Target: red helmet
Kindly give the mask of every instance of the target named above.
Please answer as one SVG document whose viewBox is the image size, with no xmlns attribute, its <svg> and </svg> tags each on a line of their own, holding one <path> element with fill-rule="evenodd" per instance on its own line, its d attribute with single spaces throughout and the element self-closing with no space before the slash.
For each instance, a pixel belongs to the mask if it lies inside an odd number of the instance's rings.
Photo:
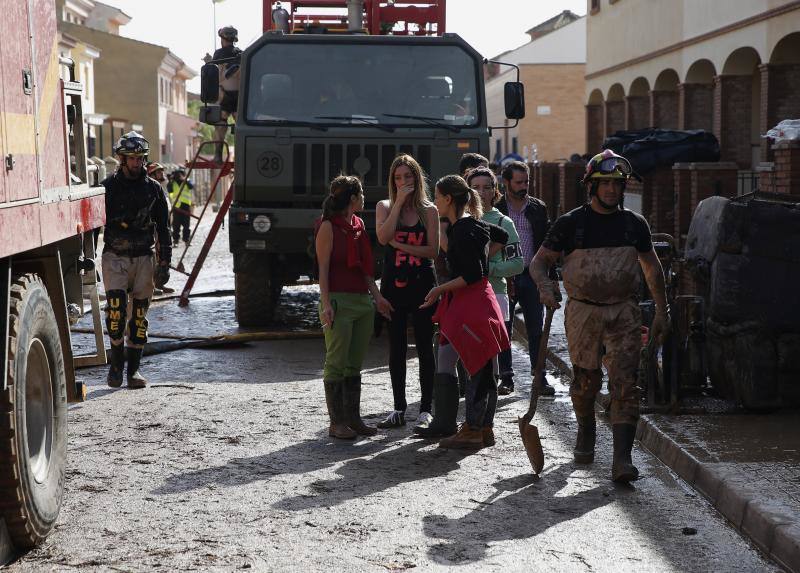
<svg viewBox="0 0 800 573">
<path fill-rule="evenodd" d="M 615 153 L 611 149 L 607 149 L 596 155 L 587 163 L 585 174 L 581 182 L 584 184 L 596 179 L 620 179 L 624 181 L 630 178 L 633 170 L 629 161 L 625 158 Z"/>
</svg>

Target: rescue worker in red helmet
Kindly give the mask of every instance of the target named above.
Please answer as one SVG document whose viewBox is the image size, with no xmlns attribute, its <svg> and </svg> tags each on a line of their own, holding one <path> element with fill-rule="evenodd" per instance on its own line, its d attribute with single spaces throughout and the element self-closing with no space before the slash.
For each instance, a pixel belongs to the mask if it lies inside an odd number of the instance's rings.
<svg viewBox="0 0 800 573">
<path fill-rule="evenodd" d="M 168 280 L 172 249 L 168 225 L 168 208 L 165 193 L 157 181 L 147 176 L 144 168 L 149 150 L 147 139 L 133 131 L 120 137 L 114 149 L 120 161 L 119 169 L 104 181 L 106 217 L 102 263 L 103 280 L 106 292 L 106 324 L 111 344 L 107 382 L 110 387 L 121 387 L 123 380 L 123 370 L 127 359 L 127 380 L 129 388 L 144 388 L 148 383 L 139 370 L 144 345 L 147 340 L 147 311 L 155 286 L 163 286 Z M 131 299 L 126 341 L 126 318 L 129 295 Z M 157 238 L 158 244 L 158 260 L 153 256 Z"/>
<path fill-rule="evenodd" d="M 577 463 L 593 462 L 596 431 L 594 403 L 602 382 L 601 361 L 608 371 L 614 451 L 611 479 L 618 482 L 628 482 L 638 478 L 638 471 L 632 462 L 631 455 L 639 414 L 640 389 L 637 385 L 637 371 L 641 339 L 641 315 L 637 299 L 640 289 L 640 267 L 656 303 L 656 314 L 650 333 L 660 343 L 668 328 L 664 274 L 652 244 L 649 226 L 641 215 L 623 208 L 624 188 L 632 172 L 630 162 L 610 150 L 606 150 L 590 159 L 582 182 L 588 187 L 590 201 L 556 219 L 531 265 L 530 272 L 539 289 L 542 302 L 548 307 L 559 308 L 556 293 L 558 285 L 549 278 L 548 271 L 563 254 L 562 275 L 568 298 L 565 310 L 565 327 L 574 374 L 570 392 L 578 423 L 578 431 L 574 457 Z"/>
</svg>

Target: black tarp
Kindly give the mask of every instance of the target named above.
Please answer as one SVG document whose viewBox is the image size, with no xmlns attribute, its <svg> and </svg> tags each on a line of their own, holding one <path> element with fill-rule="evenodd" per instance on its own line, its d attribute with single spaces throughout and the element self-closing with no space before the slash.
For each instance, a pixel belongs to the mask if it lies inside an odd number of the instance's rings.
<svg viewBox="0 0 800 573">
<path fill-rule="evenodd" d="M 667 167 L 679 162 L 718 162 L 720 157 L 719 143 L 714 135 L 703 130 L 691 130 L 683 131 L 647 128 L 647 129 L 628 131 L 618 131 L 607 138 L 603 144 L 603 148 L 610 149 L 629 160 L 635 172 L 644 176 L 658 167 Z"/>
</svg>

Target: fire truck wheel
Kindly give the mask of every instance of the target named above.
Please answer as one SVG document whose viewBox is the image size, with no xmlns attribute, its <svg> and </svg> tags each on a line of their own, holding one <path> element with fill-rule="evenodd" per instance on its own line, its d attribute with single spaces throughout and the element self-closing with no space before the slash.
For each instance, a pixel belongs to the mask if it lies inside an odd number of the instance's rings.
<svg viewBox="0 0 800 573">
<path fill-rule="evenodd" d="M 243 273 L 235 273 L 235 313 L 238 324 L 243 327 L 265 326 L 272 320 L 274 312 L 274 289 L 270 288 L 269 279 L 265 276 L 260 276 Z"/>
<path fill-rule="evenodd" d="M 31 548 L 43 540 L 54 525 L 60 510 L 64 489 L 67 440 L 66 436 L 67 408 L 65 367 L 56 319 L 47 291 L 41 279 L 36 274 L 26 274 L 13 279 L 10 292 L 7 389 L 0 393 L 0 472 L 0 511 L 5 519 L 13 543 L 20 549 Z"/>
</svg>

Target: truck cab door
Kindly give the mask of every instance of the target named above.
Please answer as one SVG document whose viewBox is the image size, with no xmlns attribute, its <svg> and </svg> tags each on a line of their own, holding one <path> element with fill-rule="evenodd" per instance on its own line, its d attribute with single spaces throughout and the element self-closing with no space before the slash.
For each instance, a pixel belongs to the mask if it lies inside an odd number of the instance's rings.
<svg viewBox="0 0 800 573">
<path fill-rule="evenodd" d="M 31 40 L 29 34 L 29 2 L 25 0 L 12 0 L 3 3 L 3 15 L 0 19 L 0 82 L 3 87 L 1 100 L 3 124 L 2 129 L 2 146 L 3 160 L 2 171 L 5 187 L 5 200 L 12 202 L 39 197 L 39 186 L 35 108 L 35 97 Z"/>
</svg>

